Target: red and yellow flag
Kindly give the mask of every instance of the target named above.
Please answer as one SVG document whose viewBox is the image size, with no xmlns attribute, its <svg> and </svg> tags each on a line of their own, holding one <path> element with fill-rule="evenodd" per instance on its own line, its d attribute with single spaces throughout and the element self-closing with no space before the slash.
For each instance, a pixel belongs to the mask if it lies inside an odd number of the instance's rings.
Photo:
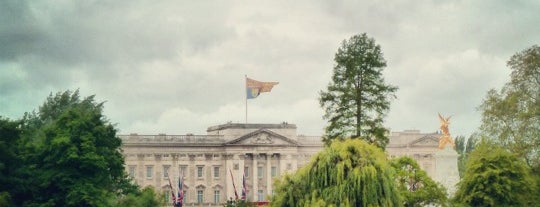
<svg viewBox="0 0 540 207">
<path fill-rule="evenodd" d="M 251 79 L 246 77 L 246 85 L 247 99 L 251 99 L 255 98 L 260 95 L 260 93 L 266 92 L 270 92 L 272 90 L 273 86 L 277 85 L 280 82 L 263 82 Z"/>
</svg>

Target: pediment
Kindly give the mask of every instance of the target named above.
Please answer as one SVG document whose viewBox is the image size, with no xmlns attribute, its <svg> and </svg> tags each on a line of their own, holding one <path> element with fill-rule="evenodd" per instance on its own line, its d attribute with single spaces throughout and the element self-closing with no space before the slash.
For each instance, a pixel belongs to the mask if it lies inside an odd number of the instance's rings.
<svg viewBox="0 0 540 207">
<path fill-rule="evenodd" d="M 427 135 L 420 138 L 409 143 L 409 146 L 424 147 L 438 147 L 439 142 L 439 138 L 433 135 Z"/>
<path fill-rule="evenodd" d="M 265 129 L 259 129 L 259 130 L 249 133 L 238 138 L 230 141 L 224 145 L 277 145 L 284 146 L 282 145 L 293 146 L 297 146 L 298 144 L 297 142 L 282 135 L 276 133 L 272 131 Z"/>
</svg>

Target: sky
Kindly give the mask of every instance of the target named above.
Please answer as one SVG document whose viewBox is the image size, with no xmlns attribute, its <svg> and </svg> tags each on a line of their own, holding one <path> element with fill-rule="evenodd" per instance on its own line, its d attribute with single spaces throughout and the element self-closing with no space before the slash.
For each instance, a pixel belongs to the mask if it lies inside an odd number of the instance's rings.
<svg viewBox="0 0 540 207">
<path fill-rule="evenodd" d="M 318 136 L 322 134 L 327 123 L 318 100 L 320 91 L 325 89 L 330 81 L 334 64 L 334 55 L 342 41 L 354 35 L 365 33 L 380 45 L 387 63 L 384 73 L 385 83 L 400 87 L 385 119 L 385 126 L 394 131 L 414 129 L 424 132 L 435 132 L 439 127 L 437 112 L 447 116 L 451 115 L 450 134 L 468 136 L 480 126 L 481 113 L 477 109 L 489 89 L 502 87 L 508 80 L 509 70 L 506 63 L 512 55 L 540 42 L 540 1 L 468 0 L 373 1 L 369 0 L 300 1 L 180 1 L 176 0 L 90 1 L 57 0 L 53 1 L 0 0 L 0 116 L 15 119 L 21 118 L 23 114 L 37 109 L 49 94 L 69 90 L 79 90 L 82 96 L 96 95 L 96 101 L 105 102 L 104 114 L 119 130 L 120 134 L 138 133 L 143 134 L 205 134 L 207 127 L 231 122 L 243 124 L 246 120 L 245 76 L 261 81 L 275 81 L 280 83 L 273 90 L 247 102 L 248 123 L 291 123 L 297 125 L 299 134 Z"/>
</svg>

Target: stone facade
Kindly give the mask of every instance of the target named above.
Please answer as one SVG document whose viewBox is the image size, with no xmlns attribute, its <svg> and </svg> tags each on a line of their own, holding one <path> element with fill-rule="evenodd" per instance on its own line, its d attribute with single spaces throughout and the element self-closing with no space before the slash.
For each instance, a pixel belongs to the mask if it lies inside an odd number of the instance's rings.
<svg viewBox="0 0 540 207">
<path fill-rule="evenodd" d="M 287 172 L 292 172 L 308 163 L 311 157 L 323 148 L 320 137 L 297 135 L 295 124 L 245 124 L 229 123 L 208 128 L 207 135 L 140 135 L 136 134 L 124 135 L 119 135 L 123 142 L 122 150 L 125 156 L 126 170 L 131 177 L 141 186 L 152 186 L 170 196 L 169 176 L 174 185 L 178 185 L 178 177 L 182 175 L 184 182 L 183 189 L 185 193 L 185 206 L 221 206 L 230 198 L 235 198 L 232 176 L 239 196 L 242 188 L 242 175 L 246 177 L 247 196 L 249 201 L 265 201 L 273 191 L 272 185 L 273 179 Z M 387 153 L 392 157 L 408 155 L 416 159 L 422 168 L 426 170 L 430 176 L 434 177 L 436 164 L 434 157 L 438 144 L 437 134 L 423 134 L 416 130 L 403 131 L 390 134 L 390 142 L 387 148 Z"/>
<path fill-rule="evenodd" d="M 435 179 L 436 172 L 436 168 L 435 153 L 440 150 L 438 148 L 440 133 L 422 133 L 418 130 L 407 130 L 400 132 L 392 132 L 389 137 L 390 141 L 386 148 L 387 153 L 391 158 L 404 156 L 408 156 L 414 158 L 423 170 L 425 170 L 430 177 Z"/>
</svg>

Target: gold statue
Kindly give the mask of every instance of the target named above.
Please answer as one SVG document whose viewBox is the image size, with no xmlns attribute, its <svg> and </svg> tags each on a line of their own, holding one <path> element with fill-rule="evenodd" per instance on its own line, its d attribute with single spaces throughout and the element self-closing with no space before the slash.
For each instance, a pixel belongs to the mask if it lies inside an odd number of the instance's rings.
<svg viewBox="0 0 540 207">
<path fill-rule="evenodd" d="M 455 147 L 454 142 L 450 135 L 449 130 L 449 121 L 451 117 L 451 116 L 444 118 L 439 112 L 438 117 L 439 115 L 440 124 L 440 128 L 442 132 L 442 136 L 440 137 L 439 144 L 439 149 L 444 149 L 447 144 L 451 144 L 450 145 Z"/>
</svg>

